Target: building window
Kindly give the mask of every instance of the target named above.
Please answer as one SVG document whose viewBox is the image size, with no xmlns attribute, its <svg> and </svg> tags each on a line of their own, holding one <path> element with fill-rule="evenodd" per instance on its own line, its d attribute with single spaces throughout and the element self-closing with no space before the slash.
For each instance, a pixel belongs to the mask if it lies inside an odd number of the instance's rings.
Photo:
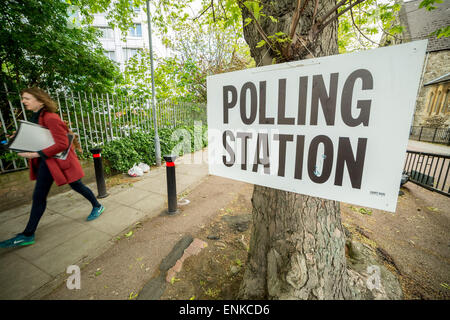
<svg viewBox="0 0 450 320">
<path fill-rule="evenodd" d="M 448 88 L 445 95 L 445 96 L 443 100 L 441 111 L 442 114 L 445 114 L 449 112 L 449 101 L 448 103 L 449 98 L 449 94 L 448 94 L 450 90 Z"/>
<path fill-rule="evenodd" d="M 105 51 L 105 55 L 110 59 L 114 61 L 116 61 L 115 51 Z"/>
<path fill-rule="evenodd" d="M 441 90 L 440 89 L 437 93 L 437 95 L 434 105 L 434 114 L 438 114 L 439 112 L 440 102 L 442 94 Z"/>
<path fill-rule="evenodd" d="M 430 92 L 429 97 L 427 109 L 429 115 L 431 114 L 433 107 L 434 96 L 434 92 Z"/>
<path fill-rule="evenodd" d="M 114 39 L 114 33 L 112 28 L 108 27 L 98 27 L 98 28 L 102 33 L 101 38 L 106 39 Z"/>
<path fill-rule="evenodd" d="M 134 24 L 134 26 L 129 28 L 128 36 L 133 37 L 142 37 L 142 31 L 141 24 Z"/>
<path fill-rule="evenodd" d="M 123 48 L 123 55 L 125 63 L 127 61 L 139 52 L 142 49 L 134 48 Z"/>
</svg>

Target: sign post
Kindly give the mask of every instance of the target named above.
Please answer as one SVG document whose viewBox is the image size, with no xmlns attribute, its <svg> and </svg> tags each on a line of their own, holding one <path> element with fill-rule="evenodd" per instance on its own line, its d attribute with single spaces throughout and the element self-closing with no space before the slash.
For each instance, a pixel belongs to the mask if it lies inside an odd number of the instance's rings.
<svg viewBox="0 0 450 320">
<path fill-rule="evenodd" d="M 208 96 L 209 158 L 209 170 L 211 174 L 283 190 L 395 212 L 403 165 L 405 159 L 408 136 L 426 50 L 427 40 L 360 52 L 298 61 L 210 76 L 207 80 Z"/>
</svg>

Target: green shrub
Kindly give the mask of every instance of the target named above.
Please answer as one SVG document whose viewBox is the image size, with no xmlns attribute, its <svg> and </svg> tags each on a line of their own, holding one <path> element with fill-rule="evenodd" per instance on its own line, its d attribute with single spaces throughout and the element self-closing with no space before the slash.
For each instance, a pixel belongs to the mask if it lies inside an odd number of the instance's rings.
<svg viewBox="0 0 450 320">
<path fill-rule="evenodd" d="M 102 148 L 102 157 L 104 160 L 104 167 L 107 174 L 118 172 L 126 172 L 136 163 L 143 162 L 152 165 L 156 164 L 154 137 L 154 130 L 149 133 L 137 132 L 119 140 L 111 141 L 104 144 Z M 194 137 L 194 126 L 183 126 L 176 128 L 162 128 L 158 130 L 160 140 L 161 156 L 172 153 L 175 146 L 183 140 L 182 136 L 177 140 L 172 140 L 172 135 L 176 129 L 184 129 L 189 132 L 191 141 L 190 152 L 194 152 Z M 201 141 L 198 145 L 202 148 L 207 146 L 207 126 L 203 126 Z M 184 153 L 182 147 L 178 155 L 180 156 Z"/>
</svg>

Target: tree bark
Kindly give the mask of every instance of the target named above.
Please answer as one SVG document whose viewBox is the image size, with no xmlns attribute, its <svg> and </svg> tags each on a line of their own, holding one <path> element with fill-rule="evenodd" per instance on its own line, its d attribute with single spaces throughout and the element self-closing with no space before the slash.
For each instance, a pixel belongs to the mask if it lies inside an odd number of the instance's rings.
<svg viewBox="0 0 450 320">
<path fill-rule="evenodd" d="M 255 185 L 252 198 L 253 210 L 253 227 L 247 264 L 239 295 L 240 299 L 346 299 L 355 297 L 348 286 L 345 250 L 345 236 L 341 222 L 339 202 L 273 189 Z M 289 34 L 297 2 L 289 0 L 274 1 L 262 0 L 263 10 L 268 18 L 261 17 L 259 23 L 268 36 L 280 31 Z M 315 42 L 308 49 L 294 42 L 289 49 L 293 60 L 301 60 L 312 56 L 317 57 L 338 54 L 337 33 L 337 20 L 324 29 Z M 272 59 L 278 56 L 267 47 L 255 48 L 261 37 L 253 22 L 244 27 L 244 35 L 257 65 L 272 64 Z M 307 39 L 313 20 L 316 1 L 310 0 L 302 14 L 296 29 L 296 37 Z M 320 0 L 317 5 L 316 21 L 337 4 L 334 0 Z M 250 17 L 250 13 L 242 7 L 243 19 Z M 278 23 L 273 23 L 268 16 L 278 19 Z"/>
</svg>

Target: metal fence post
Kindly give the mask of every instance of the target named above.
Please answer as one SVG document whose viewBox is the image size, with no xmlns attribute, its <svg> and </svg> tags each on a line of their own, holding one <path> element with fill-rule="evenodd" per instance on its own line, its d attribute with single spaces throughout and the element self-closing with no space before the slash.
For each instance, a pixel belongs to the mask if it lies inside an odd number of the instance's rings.
<svg viewBox="0 0 450 320">
<path fill-rule="evenodd" d="M 435 142 L 435 138 L 437 130 L 437 128 L 435 128 L 435 129 L 432 141 L 434 143 Z"/>
<path fill-rule="evenodd" d="M 106 93 L 107 105 L 108 114 L 108 118 L 110 129 L 109 127 L 110 131 L 111 141 L 113 140 L 114 136 L 113 131 L 113 127 L 111 115 L 110 110 L 110 104 L 109 97 L 108 93 Z"/>
</svg>

